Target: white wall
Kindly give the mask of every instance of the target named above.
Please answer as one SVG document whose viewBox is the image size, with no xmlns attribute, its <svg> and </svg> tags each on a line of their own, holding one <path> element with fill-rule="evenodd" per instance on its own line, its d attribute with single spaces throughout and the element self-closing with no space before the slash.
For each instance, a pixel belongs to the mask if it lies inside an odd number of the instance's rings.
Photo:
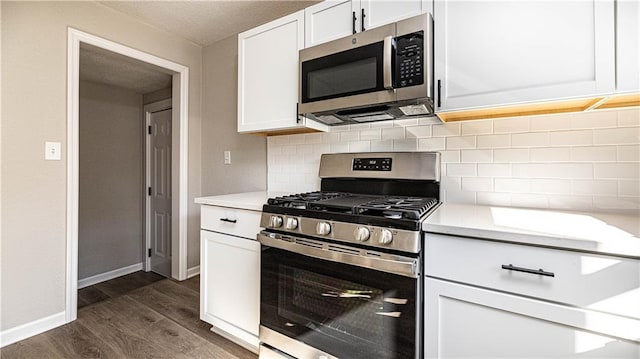
<svg viewBox="0 0 640 359">
<path fill-rule="evenodd" d="M 94 2 L 15 2 L 1 1 L 2 62 L 1 66 L 2 116 L 2 208 L 1 293 L 0 330 L 4 331 L 40 319 L 60 314 L 65 310 L 66 248 L 66 200 L 67 92 L 67 45 L 68 27 L 72 27 L 189 67 L 189 96 L 188 231 L 188 248 L 195 248 L 194 253 L 189 250 L 188 267 L 199 264 L 199 208 L 192 200 L 200 195 L 200 129 L 202 48 L 191 42 L 146 24 Z M 62 143 L 62 161 L 44 161 L 44 141 L 58 141 Z"/>
<path fill-rule="evenodd" d="M 78 262 L 78 279 L 82 279 L 143 262 L 143 198 L 144 193 L 143 158 L 143 95 L 136 92 L 116 87 L 81 81 L 79 101 L 79 138 L 80 144 L 79 187 Z"/>
<path fill-rule="evenodd" d="M 406 151 L 442 151 L 442 191 L 444 201 L 511 206 L 629 213 L 640 214 L 640 109 L 633 109 L 488 120 L 479 120 L 442 124 L 431 119 L 407 120 L 333 127 L 332 132 L 268 137 L 268 190 L 300 192 L 319 189 L 320 182 L 317 176 L 320 154 L 335 152 Z"/>
</svg>

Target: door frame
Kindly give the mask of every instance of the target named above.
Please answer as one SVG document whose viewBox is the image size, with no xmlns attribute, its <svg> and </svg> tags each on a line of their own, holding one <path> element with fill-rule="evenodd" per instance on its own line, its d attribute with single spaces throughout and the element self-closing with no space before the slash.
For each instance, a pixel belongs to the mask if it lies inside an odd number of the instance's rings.
<svg viewBox="0 0 640 359">
<path fill-rule="evenodd" d="M 70 322 L 77 318 L 78 250 L 79 184 L 79 66 L 80 44 L 85 43 L 157 66 L 160 70 L 172 75 L 172 188 L 172 226 L 171 241 L 173 254 L 172 267 L 172 277 L 179 280 L 187 279 L 187 240 L 188 198 L 188 104 L 189 68 L 185 66 L 79 30 L 69 27 L 67 37 L 67 172 L 66 274 L 65 295 L 65 321 Z"/>
<path fill-rule="evenodd" d="M 150 162 L 151 150 L 150 146 L 151 142 L 147 130 L 150 125 L 150 117 L 152 113 L 170 109 L 172 109 L 172 99 L 165 99 L 145 105 L 143 106 L 144 120 L 143 125 L 145 161 L 145 185 L 143 189 L 145 199 L 145 246 L 143 251 L 143 255 L 145 259 L 144 264 L 145 271 L 151 271 L 151 258 L 147 253 L 148 249 L 151 248 L 150 226 L 151 218 L 151 202 L 150 197 L 147 193 L 147 188 L 151 186 L 151 179 Z M 171 260 L 173 265 L 173 247 Z M 173 174 L 173 168 L 171 170 Z"/>
</svg>

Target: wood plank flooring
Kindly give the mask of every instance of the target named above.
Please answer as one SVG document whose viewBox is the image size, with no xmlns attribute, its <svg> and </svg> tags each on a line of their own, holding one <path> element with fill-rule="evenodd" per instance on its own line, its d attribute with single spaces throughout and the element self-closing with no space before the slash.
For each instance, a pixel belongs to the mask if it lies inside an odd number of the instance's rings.
<svg viewBox="0 0 640 359">
<path fill-rule="evenodd" d="M 211 326 L 199 319 L 199 277 L 180 282 L 168 279 L 158 279 L 143 272 L 139 272 L 90 287 L 78 296 L 79 300 L 78 319 L 73 322 L 0 349 L 1 359 L 24 358 L 184 358 L 256 359 L 257 355 L 225 339 L 209 330 Z"/>
</svg>

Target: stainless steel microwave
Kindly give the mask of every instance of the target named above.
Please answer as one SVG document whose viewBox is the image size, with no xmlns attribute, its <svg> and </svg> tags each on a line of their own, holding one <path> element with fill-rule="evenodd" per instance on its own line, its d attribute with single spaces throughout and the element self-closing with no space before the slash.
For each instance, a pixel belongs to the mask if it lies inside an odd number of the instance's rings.
<svg viewBox="0 0 640 359">
<path fill-rule="evenodd" d="M 302 50 L 299 54 L 299 95 L 298 112 L 300 116 L 304 116 L 328 125 L 336 125 L 377 121 L 433 114 L 433 20 L 430 14 L 423 14 Z"/>
</svg>

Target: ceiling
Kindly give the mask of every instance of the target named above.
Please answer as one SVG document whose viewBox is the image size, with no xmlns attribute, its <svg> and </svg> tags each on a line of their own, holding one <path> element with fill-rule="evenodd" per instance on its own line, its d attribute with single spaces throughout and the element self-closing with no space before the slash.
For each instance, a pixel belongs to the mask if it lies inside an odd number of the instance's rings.
<svg viewBox="0 0 640 359">
<path fill-rule="evenodd" d="M 185 38 L 201 46 L 206 46 L 223 39 L 283 16 L 305 8 L 320 1 L 301 1 L 245 0 L 223 1 L 214 0 L 202 1 L 166 1 L 138 0 L 136 1 L 98 1 L 100 4 L 131 16 L 142 22 L 149 24 Z"/>
<path fill-rule="evenodd" d="M 129 57 L 96 47 L 85 43 L 81 43 L 80 50 L 80 63 L 79 70 L 80 80 L 104 84 L 124 88 L 143 94 L 171 86 L 172 76 L 161 68 Z"/>
<path fill-rule="evenodd" d="M 245 0 L 223 1 L 214 0 L 202 1 L 164 1 L 139 0 L 135 1 L 98 1 L 100 4 L 133 17 L 137 20 L 165 30 L 191 41 L 201 46 L 206 46 L 215 42 L 307 7 L 320 1 L 301 1 Z M 80 80 L 87 81 L 125 88 L 143 94 L 171 86 L 171 76 L 160 68 L 131 58 L 83 43 L 80 50 Z"/>
</svg>

